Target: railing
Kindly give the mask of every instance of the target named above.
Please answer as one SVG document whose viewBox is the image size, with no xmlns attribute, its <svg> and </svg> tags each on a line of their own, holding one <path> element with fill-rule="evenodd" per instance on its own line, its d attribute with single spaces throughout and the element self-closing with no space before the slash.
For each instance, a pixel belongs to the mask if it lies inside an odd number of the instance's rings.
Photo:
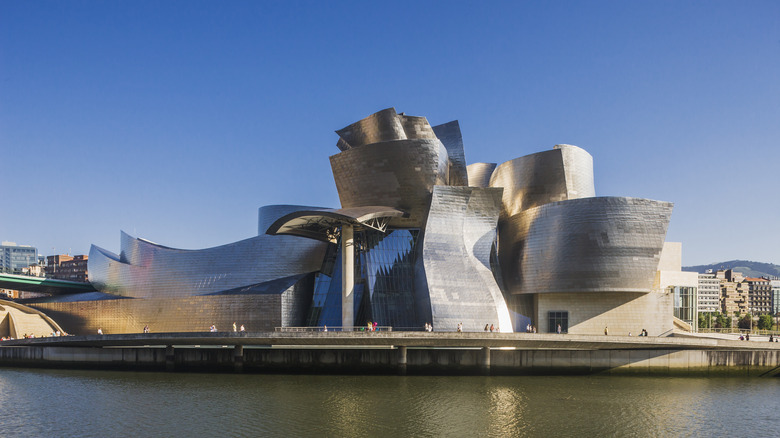
<svg viewBox="0 0 780 438">
<path fill-rule="evenodd" d="M 780 330 L 762 330 L 755 328 L 751 330 L 749 329 L 742 329 L 734 327 L 730 328 L 699 328 L 697 333 L 708 333 L 731 334 L 744 334 L 769 335 L 780 335 Z"/>
<path fill-rule="evenodd" d="M 378 326 L 369 330 L 367 326 L 341 327 L 343 326 L 322 326 L 320 327 L 275 327 L 274 331 L 277 332 L 347 332 L 389 332 L 393 331 L 393 326 Z"/>
</svg>

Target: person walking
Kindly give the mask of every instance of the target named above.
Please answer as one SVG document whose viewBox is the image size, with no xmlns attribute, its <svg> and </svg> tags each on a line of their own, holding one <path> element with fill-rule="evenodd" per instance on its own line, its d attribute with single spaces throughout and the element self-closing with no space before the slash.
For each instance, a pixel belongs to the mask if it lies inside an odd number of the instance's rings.
<svg viewBox="0 0 780 438">
<path fill-rule="evenodd" d="M 605 336 L 608 335 L 608 328 L 609 327 L 605 326 L 604 331 Z"/>
</svg>

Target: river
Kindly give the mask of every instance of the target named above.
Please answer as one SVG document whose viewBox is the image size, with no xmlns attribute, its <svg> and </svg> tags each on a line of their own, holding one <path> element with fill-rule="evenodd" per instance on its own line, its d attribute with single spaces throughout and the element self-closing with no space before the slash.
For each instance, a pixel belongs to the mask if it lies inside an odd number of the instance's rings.
<svg viewBox="0 0 780 438">
<path fill-rule="evenodd" d="M 103 437 L 114 436 L 159 437 L 241 436 L 328 437 L 387 437 L 642 436 L 780 436 L 780 378 L 694 378 L 598 376 L 536 377 L 484 377 L 277 375 L 192 374 L 178 373 L 0 369 L 0 437 Z"/>
</svg>

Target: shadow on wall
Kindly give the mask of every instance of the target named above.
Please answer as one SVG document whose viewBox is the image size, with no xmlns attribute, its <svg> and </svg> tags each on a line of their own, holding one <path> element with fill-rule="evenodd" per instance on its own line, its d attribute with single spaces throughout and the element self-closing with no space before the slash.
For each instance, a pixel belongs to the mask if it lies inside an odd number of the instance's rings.
<svg viewBox="0 0 780 438">
<path fill-rule="evenodd" d="M 626 336 L 630 333 L 636 337 L 644 328 L 650 336 L 658 336 L 673 330 L 673 322 L 669 315 L 673 314 L 673 296 L 668 293 L 650 292 L 652 293 L 566 293 L 536 294 L 535 301 L 539 332 L 549 332 L 547 325 L 549 312 L 568 312 L 568 334 L 588 334 L 601 333 L 607 327 L 609 334 Z"/>
</svg>

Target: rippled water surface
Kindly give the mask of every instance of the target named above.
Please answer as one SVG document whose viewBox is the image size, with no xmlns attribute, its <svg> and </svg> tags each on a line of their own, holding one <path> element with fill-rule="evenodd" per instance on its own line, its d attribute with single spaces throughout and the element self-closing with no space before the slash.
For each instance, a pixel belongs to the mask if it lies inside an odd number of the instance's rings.
<svg viewBox="0 0 780 438">
<path fill-rule="evenodd" d="M 731 436 L 780 436 L 780 379 L 628 377 L 437 377 L 181 374 L 54 370 L 0 369 L 0 437 L 209 436 L 381 437 L 470 436 Z"/>
</svg>

